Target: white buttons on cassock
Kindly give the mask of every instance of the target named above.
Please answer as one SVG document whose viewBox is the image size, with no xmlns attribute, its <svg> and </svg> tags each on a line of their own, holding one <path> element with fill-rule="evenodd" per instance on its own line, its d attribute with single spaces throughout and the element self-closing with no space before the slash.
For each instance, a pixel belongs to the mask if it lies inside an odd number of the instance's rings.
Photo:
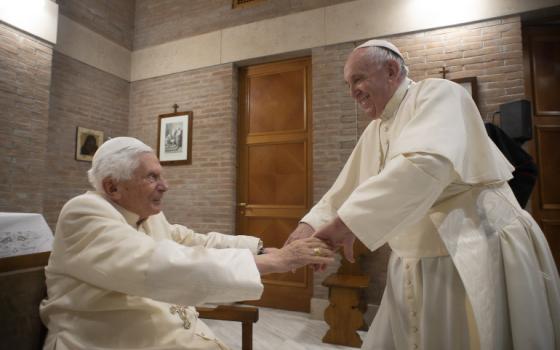
<svg viewBox="0 0 560 350">
<path fill-rule="evenodd" d="M 415 294 L 415 284 L 414 286 L 416 268 L 414 268 L 418 263 L 418 259 L 410 258 L 403 258 L 405 261 L 404 268 L 404 292 L 408 309 L 408 337 L 410 349 L 418 349 L 420 342 L 419 323 L 417 313 L 420 300 L 420 296 Z"/>
</svg>

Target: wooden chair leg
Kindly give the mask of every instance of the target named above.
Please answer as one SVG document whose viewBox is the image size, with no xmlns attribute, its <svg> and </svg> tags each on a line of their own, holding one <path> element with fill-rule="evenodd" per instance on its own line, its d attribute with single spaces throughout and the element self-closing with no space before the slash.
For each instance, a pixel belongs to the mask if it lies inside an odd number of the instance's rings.
<svg viewBox="0 0 560 350">
<path fill-rule="evenodd" d="M 253 349 L 252 338 L 252 334 L 253 326 L 252 322 L 243 322 L 242 325 L 242 350 L 251 350 Z"/>
</svg>

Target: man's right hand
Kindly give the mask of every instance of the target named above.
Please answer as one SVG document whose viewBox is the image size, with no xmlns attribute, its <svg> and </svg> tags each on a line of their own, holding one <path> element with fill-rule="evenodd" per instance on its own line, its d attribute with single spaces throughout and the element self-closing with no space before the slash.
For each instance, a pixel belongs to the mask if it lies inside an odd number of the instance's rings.
<svg viewBox="0 0 560 350">
<path fill-rule="evenodd" d="M 355 262 L 354 257 L 353 247 L 356 237 L 346 224 L 337 215 L 333 220 L 316 231 L 313 236 L 322 240 L 328 244 L 331 248 L 343 247 L 344 257 L 351 263 Z"/>
</svg>

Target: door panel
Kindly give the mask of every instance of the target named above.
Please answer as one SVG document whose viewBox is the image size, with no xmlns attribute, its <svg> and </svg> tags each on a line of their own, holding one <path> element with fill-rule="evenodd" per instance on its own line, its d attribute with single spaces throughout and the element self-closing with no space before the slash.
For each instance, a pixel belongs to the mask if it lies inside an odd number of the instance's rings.
<svg viewBox="0 0 560 350">
<path fill-rule="evenodd" d="M 536 125 L 536 136 L 537 148 L 539 151 L 539 178 L 540 184 L 539 189 L 541 201 L 540 202 L 540 208 L 545 209 L 560 209 L 560 184 L 559 180 L 560 170 L 560 126 L 542 126 Z"/>
<path fill-rule="evenodd" d="M 560 266 L 560 187 L 559 183 L 560 165 L 560 25 L 536 26 L 525 26 L 523 33 L 524 61 L 527 93 L 532 102 L 533 108 L 534 141 L 529 144 L 530 151 L 537 161 L 539 173 L 536 189 L 533 193 L 532 208 L 532 213 L 544 232 L 554 256 L 557 266 Z"/>
<path fill-rule="evenodd" d="M 306 58 L 253 66 L 240 69 L 240 90 L 238 144 L 239 167 L 238 172 L 238 195 L 237 232 L 253 235 L 262 238 L 266 247 L 281 247 L 287 238 L 310 207 L 311 199 L 311 113 L 310 58 Z M 291 310 L 308 311 L 312 292 L 312 272 L 310 268 L 302 268 L 293 273 L 267 275 L 262 278 L 265 288 L 262 299 L 253 304 Z"/>
<path fill-rule="evenodd" d="M 299 143 L 295 144 L 278 144 L 250 145 L 248 148 L 248 202 L 252 204 L 293 205 L 305 206 L 306 195 L 305 190 L 306 179 L 305 158 L 305 147 L 304 143 Z"/>
<path fill-rule="evenodd" d="M 549 244 L 553 250 L 553 254 L 555 252 L 553 247 L 557 248 L 560 247 L 560 221 L 542 220 L 542 226 L 543 230 L 547 233 L 547 239 Z M 557 254 L 555 259 L 557 267 L 560 266 L 559 263 L 558 256 Z M 558 250 L 555 251 L 558 253 Z"/>
<path fill-rule="evenodd" d="M 259 76 L 252 76 L 250 80 L 249 110 L 249 132 L 252 133 L 295 130 L 300 130 L 304 129 L 305 119 L 305 105 L 304 101 L 305 97 L 305 80 L 301 79 L 302 75 L 302 70 L 297 70 L 284 72 L 276 74 L 264 73 Z"/>
<path fill-rule="evenodd" d="M 532 67 L 533 74 L 534 102 L 536 114 L 540 116 L 549 115 L 553 115 L 560 116 L 560 92 L 558 88 L 560 84 L 560 39 L 556 36 L 543 32 L 537 33 L 533 31 L 531 37 L 531 45 L 533 62 Z"/>
</svg>

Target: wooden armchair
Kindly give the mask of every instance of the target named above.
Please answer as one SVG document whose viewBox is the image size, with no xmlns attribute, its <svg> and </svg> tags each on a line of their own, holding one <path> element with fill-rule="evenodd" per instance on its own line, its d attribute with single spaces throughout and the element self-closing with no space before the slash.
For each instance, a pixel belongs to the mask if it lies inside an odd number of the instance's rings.
<svg viewBox="0 0 560 350">
<path fill-rule="evenodd" d="M 216 320 L 238 321 L 242 323 L 242 350 L 252 350 L 252 334 L 253 324 L 258 321 L 259 312 L 258 308 L 249 306 L 221 305 L 215 308 L 207 307 L 198 307 L 196 308 L 199 313 L 200 318 Z"/>
<path fill-rule="evenodd" d="M 47 264 L 50 252 L 5 258 L 0 258 L 0 349 L 37 350 L 42 349 L 46 334 L 46 330 L 39 317 L 39 304 L 46 295 L 44 268 Z M 220 320 L 238 321 L 242 323 L 242 350 L 252 350 L 252 324 L 258 321 L 258 309 L 254 307 L 222 305 L 215 308 L 205 307 L 196 307 L 201 318 Z"/>
</svg>

